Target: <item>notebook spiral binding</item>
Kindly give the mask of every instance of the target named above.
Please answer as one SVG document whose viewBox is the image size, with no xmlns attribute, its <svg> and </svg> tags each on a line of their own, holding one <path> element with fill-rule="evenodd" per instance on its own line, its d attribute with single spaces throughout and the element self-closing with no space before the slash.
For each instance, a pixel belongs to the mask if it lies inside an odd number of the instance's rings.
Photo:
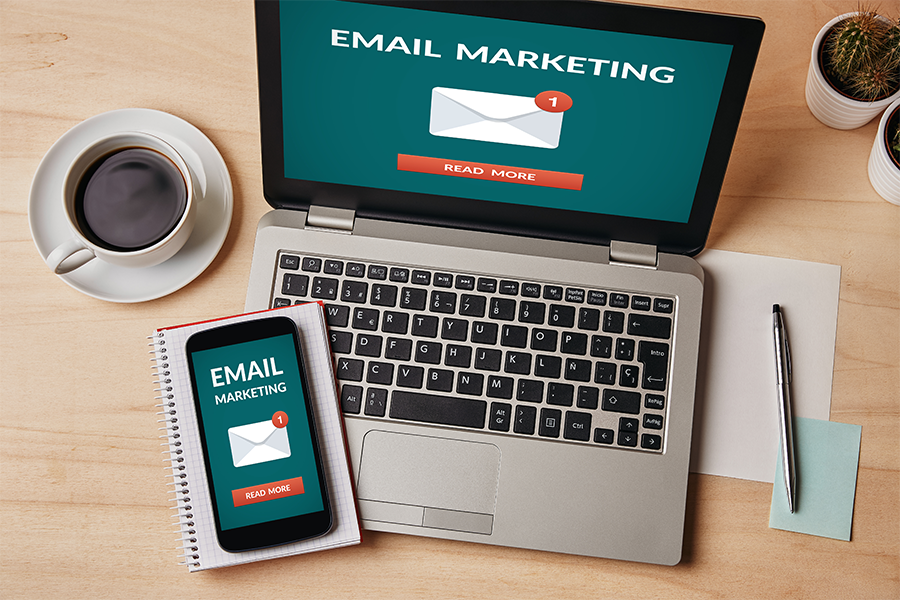
<svg viewBox="0 0 900 600">
<path fill-rule="evenodd" d="M 190 493 L 190 487 L 182 453 L 177 411 L 170 375 L 165 335 L 162 331 L 148 337 L 152 355 L 154 384 L 158 386 L 154 391 L 158 394 L 155 398 L 159 403 L 155 405 L 159 418 L 156 423 L 165 424 L 158 429 L 164 433 L 158 437 L 165 440 L 160 445 L 167 447 L 162 452 L 165 456 L 163 460 L 168 463 L 166 469 L 171 471 L 164 476 L 173 479 L 166 484 L 173 487 L 167 492 L 174 495 L 170 500 L 175 504 L 170 509 L 176 512 L 171 516 L 177 520 L 178 528 L 175 532 L 178 537 L 177 549 L 182 553 L 177 556 L 183 561 L 179 564 L 190 566 L 200 566 L 200 557 L 194 524 Z"/>
</svg>

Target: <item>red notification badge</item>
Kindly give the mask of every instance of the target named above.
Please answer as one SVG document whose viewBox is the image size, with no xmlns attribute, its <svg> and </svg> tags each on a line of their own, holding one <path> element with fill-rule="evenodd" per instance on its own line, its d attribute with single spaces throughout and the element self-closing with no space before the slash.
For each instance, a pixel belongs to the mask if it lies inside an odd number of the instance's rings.
<svg viewBox="0 0 900 600">
<path fill-rule="evenodd" d="M 540 93 L 535 98 L 535 104 L 541 109 L 547 112 L 556 113 L 564 112 L 571 108 L 573 104 L 572 98 L 563 92 L 550 90 Z"/>
<path fill-rule="evenodd" d="M 288 418 L 287 414 L 283 411 L 278 411 L 273 414 L 272 421 L 273 425 L 277 428 L 282 428 L 286 426 L 288 422 Z"/>
</svg>

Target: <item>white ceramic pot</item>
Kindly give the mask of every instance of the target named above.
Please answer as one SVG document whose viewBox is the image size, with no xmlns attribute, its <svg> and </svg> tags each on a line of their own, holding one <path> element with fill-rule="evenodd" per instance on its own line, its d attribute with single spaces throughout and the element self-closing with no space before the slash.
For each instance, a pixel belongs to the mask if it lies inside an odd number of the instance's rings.
<svg viewBox="0 0 900 600">
<path fill-rule="evenodd" d="M 822 72 L 819 49 L 827 33 L 834 25 L 856 13 L 846 13 L 831 20 L 820 30 L 813 43 L 806 87 L 806 100 L 811 113 L 823 123 L 833 128 L 846 130 L 858 128 L 867 123 L 894 101 L 900 98 L 900 90 L 888 97 L 874 102 L 865 102 L 853 99 L 840 92 L 830 85 Z"/>
<path fill-rule="evenodd" d="M 868 162 L 868 172 L 870 181 L 874 189 L 886 200 L 900 206 L 900 166 L 891 155 L 888 146 L 887 126 L 895 112 L 900 114 L 900 98 L 891 104 L 882 116 L 879 127 Z"/>
</svg>

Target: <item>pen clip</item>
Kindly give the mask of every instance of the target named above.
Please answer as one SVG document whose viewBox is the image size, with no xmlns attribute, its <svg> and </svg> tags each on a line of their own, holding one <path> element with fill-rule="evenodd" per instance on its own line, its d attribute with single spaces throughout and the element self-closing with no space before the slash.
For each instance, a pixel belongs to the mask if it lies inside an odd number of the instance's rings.
<svg viewBox="0 0 900 600">
<path fill-rule="evenodd" d="M 785 354 L 787 383 L 790 384 L 792 381 L 792 369 L 790 345 L 787 330 L 784 324 L 783 314 L 780 314 L 784 350 Z"/>
</svg>

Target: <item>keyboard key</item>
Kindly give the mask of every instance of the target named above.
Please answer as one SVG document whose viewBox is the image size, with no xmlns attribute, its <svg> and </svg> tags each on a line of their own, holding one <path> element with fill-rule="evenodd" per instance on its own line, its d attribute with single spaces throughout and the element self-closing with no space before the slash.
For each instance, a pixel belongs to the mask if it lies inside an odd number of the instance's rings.
<svg viewBox="0 0 900 600">
<path fill-rule="evenodd" d="M 638 419 L 625 417 L 621 417 L 619 420 L 619 432 L 629 432 L 636 433 L 639 427 L 639 423 Z"/>
<path fill-rule="evenodd" d="M 480 296 L 467 294 L 462 294 L 460 299 L 459 310 L 459 314 L 464 316 L 479 317 L 479 318 L 484 317 L 486 304 L 486 299 L 484 296 Z"/>
<path fill-rule="evenodd" d="M 326 274 L 337 275 L 342 275 L 343 273 L 344 264 L 342 261 L 334 260 L 325 260 L 323 268 L 323 272 Z"/>
<path fill-rule="evenodd" d="M 362 334 L 358 334 L 355 347 L 355 354 L 359 356 L 372 357 L 376 358 L 381 356 L 382 337 L 376 335 Z"/>
<path fill-rule="evenodd" d="M 471 364 L 472 348 L 468 346 L 455 345 L 451 344 L 446 347 L 444 362 L 445 365 L 454 367 L 469 368 Z"/>
<path fill-rule="evenodd" d="M 633 296 L 631 300 L 631 307 L 633 310 L 646 311 L 650 311 L 651 307 L 651 298 L 644 296 Z"/>
<path fill-rule="evenodd" d="M 448 288 L 452 287 L 453 283 L 453 275 L 446 273 L 434 273 L 433 285 L 436 287 Z"/>
<path fill-rule="evenodd" d="M 456 392 L 460 394 L 475 395 L 481 395 L 483 391 L 484 376 L 482 374 L 474 373 L 460 372 L 457 377 L 457 388 Z"/>
<path fill-rule="evenodd" d="M 302 262 L 302 270 L 309 272 L 320 272 L 321 268 L 322 260 L 318 258 L 305 257 Z"/>
<path fill-rule="evenodd" d="M 414 388 L 419 389 L 423 386 L 424 369 L 420 367 L 405 365 L 398 366 L 397 375 L 397 380 L 396 385 L 400 387 Z"/>
<path fill-rule="evenodd" d="M 306 296 L 309 280 L 309 276 L 303 275 L 285 273 L 281 293 L 285 295 L 296 296 Z"/>
<path fill-rule="evenodd" d="M 516 301 L 511 299 L 495 298 L 491 298 L 489 317 L 493 319 L 512 321 L 515 317 L 516 307 Z"/>
<path fill-rule="evenodd" d="M 520 301 L 518 318 L 519 322 L 534 324 L 543 324 L 546 306 L 544 303 L 528 301 Z"/>
<path fill-rule="evenodd" d="M 579 386 L 577 393 L 577 397 L 576 404 L 578 408 L 593 410 L 597 408 L 599 404 L 599 389 L 594 387 Z"/>
<path fill-rule="evenodd" d="M 368 278 L 378 280 L 387 280 L 388 270 L 387 266 L 374 265 L 369 265 L 367 272 Z"/>
<path fill-rule="evenodd" d="M 589 382 L 591 379 L 592 363 L 590 360 L 586 360 L 567 358 L 566 360 L 565 379 L 571 381 L 576 381 Z"/>
<path fill-rule="evenodd" d="M 395 286 L 383 284 L 373 284 L 371 290 L 370 303 L 379 306 L 394 307 L 397 300 L 398 288 Z"/>
<path fill-rule="evenodd" d="M 629 304 L 629 297 L 627 294 L 617 293 L 612 293 L 609 297 L 609 306 L 616 308 L 627 308 Z"/>
<path fill-rule="evenodd" d="M 452 314 L 456 312 L 456 307 L 457 295 L 455 292 L 437 291 L 433 291 L 431 297 L 430 310 L 433 312 Z"/>
<path fill-rule="evenodd" d="M 578 324 L 578 329 L 597 331 L 600 326 L 600 318 L 601 314 L 599 309 L 583 308 L 579 309 Z"/>
<path fill-rule="evenodd" d="M 273 308 L 278 308 L 291 305 L 291 301 L 289 299 L 276 297 L 273 302 Z"/>
<path fill-rule="evenodd" d="M 437 336 L 439 321 L 438 317 L 423 315 L 413 315 L 411 331 L 412 335 L 425 337 L 436 338 Z"/>
<path fill-rule="evenodd" d="M 588 336 L 584 334 L 569 332 L 563 332 L 560 347 L 560 352 L 570 354 L 587 355 L 587 350 Z"/>
<path fill-rule="evenodd" d="M 453 388 L 454 372 L 449 370 L 441 369 L 429 369 L 426 385 L 426 389 L 433 391 L 451 392 Z"/>
<path fill-rule="evenodd" d="M 547 393 L 547 404 L 565 406 L 572 406 L 574 393 L 574 385 L 552 382 L 548 384 Z"/>
<path fill-rule="evenodd" d="M 499 293 L 507 295 L 517 295 L 519 290 L 519 286 L 518 282 L 506 280 L 501 280 L 499 286 Z"/>
<path fill-rule="evenodd" d="M 609 429 L 598 428 L 594 430 L 594 434 L 593 439 L 595 443 L 606 444 L 612 444 L 614 440 L 614 431 Z"/>
<path fill-rule="evenodd" d="M 507 351 L 505 361 L 504 372 L 508 373 L 524 375 L 529 375 L 531 368 L 531 354 L 521 352 Z"/>
<path fill-rule="evenodd" d="M 474 290 L 475 286 L 475 279 L 473 276 L 463 275 L 457 275 L 455 279 L 455 288 L 462 290 Z"/>
<path fill-rule="evenodd" d="M 640 414 L 640 393 L 609 389 L 604 389 L 603 393 L 601 406 L 602 410 L 619 413 L 636 414 Z"/>
<path fill-rule="evenodd" d="M 386 333 L 407 334 L 408 326 L 409 314 L 407 313 L 389 311 L 385 311 L 382 318 L 382 331 Z"/>
<path fill-rule="evenodd" d="M 543 292 L 543 298 L 548 300 L 552 300 L 559 301 L 563 299 L 563 288 L 559 286 L 553 286 L 545 285 Z"/>
<path fill-rule="evenodd" d="M 391 267 L 389 274 L 389 280 L 392 282 L 403 283 L 407 283 L 409 279 L 410 271 L 409 269 L 403 268 Z"/>
<path fill-rule="evenodd" d="M 364 413 L 368 416 L 384 417 L 387 403 L 387 390 L 378 388 L 368 388 L 366 396 Z"/>
<path fill-rule="evenodd" d="M 674 309 L 674 303 L 671 299 L 663 298 L 655 298 L 653 304 L 653 309 L 655 312 L 666 313 L 672 313 Z"/>
<path fill-rule="evenodd" d="M 518 380 L 516 399 L 520 401 L 539 403 L 543 400 L 543 381 L 523 379 Z"/>
<path fill-rule="evenodd" d="M 538 355 L 535 360 L 534 376 L 556 379 L 560 377 L 562 365 L 562 358 L 554 356 Z"/>
<path fill-rule="evenodd" d="M 414 310 L 424 310 L 427 298 L 427 290 L 411 288 L 403 288 L 401 292 L 400 301 L 400 307 L 405 309 Z"/>
<path fill-rule="evenodd" d="M 641 384 L 644 389 L 659 391 L 665 390 L 666 386 L 669 355 L 669 345 L 664 343 L 645 341 L 641 340 L 638 346 L 638 361 L 642 363 L 644 367 L 642 383 Z"/>
<path fill-rule="evenodd" d="M 300 263 L 300 257 L 298 256 L 287 254 L 282 254 L 280 258 L 280 268 L 288 270 L 298 270 Z"/>
<path fill-rule="evenodd" d="M 431 281 L 431 273 L 427 271 L 417 270 L 413 270 L 411 277 L 411 283 L 419 285 L 429 285 Z"/>
<path fill-rule="evenodd" d="M 507 347 L 524 348 L 527 346 L 528 338 L 528 330 L 526 327 L 507 325 L 502 326 L 500 344 Z"/>
<path fill-rule="evenodd" d="M 413 343 L 412 340 L 391 337 L 387 339 L 384 350 L 384 358 L 401 361 L 409 361 L 411 357 Z"/>
<path fill-rule="evenodd" d="M 540 351 L 555 352 L 557 345 L 558 332 L 553 330 L 533 329 L 531 336 L 531 349 Z"/>
<path fill-rule="evenodd" d="M 475 352 L 475 357 L 474 368 L 481 370 L 485 370 L 499 372 L 502 358 L 502 352 L 498 350 L 479 348 Z"/>
<path fill-rule="evenodd" d="M 495 293 L 497 289 L 497 280 L 490 278 L 478 278 L 477 283 L 477 291 L 485 293 Z"/>
<path fill-rule="evenodd" d="M 338 354 L 348 354 L 351 352 L 353 335 L 349 332 L 335 331 L 330 331 L 330 339 L 332 352 Z"/>
<path fill-rule="evenodd" d="M 619 385 L 622 387 L 636 388 L 638 383 L 639 367 L 632 365 L 622 365 L 620 370 Z"/>
<path fill-rule="evenodd" d="M 490 414 L 488 426 L 490 430 L 507 432 L 509 431 L 512 418 L 512 407 L 510 404 L 493 402 L 490 407 Z"/>
<path fill-rule="evenodd" d="M 350 308 L 346 306 L 329 304 L 325 306 L 325 313 L 327 324 L 331 327 L 346 327 L 349 322 Z"/>
<path fill-rule="evenodd" d="M 612 333 L 621 334 L 624 330 L 624 313 L 608 310 L 604 312 L 603 327 L 603 331 L 607 333 Z"/>
<path fill-rule="evenodd" d="M 391 385 L 393 381 L 394 364 L 374 361 L 370 361 L 367 366 L 366 379 L 366 383 L 371 383 L 385 385 Z"/>
<path fill-rule="evenodd" d="M 523 405 L 517 405 L 515 408 L 515 418 L 513 430 L 516 433 L 530 435 L 534 435 L 537 411 L 536 407 Z"/>
<path fill-rule="evenodd" d="M 591 339 L 591 356 L 599 358 L 610 358 L 612 350 L 612 338 L 608 336 L 593 335 Z"/>
<path fill-rule="evenodd" d="M 363 361 L 354 359 L 339 357 L 337 360 L 337 369 L 336 378 L 340 380 L 355 381 L 362 381 L 363 371 Z"/>
<path fill-rule="evenodd" d="M 632 361 L 634 358 L 635 341 L 627 338 L 617 338 L 616 343 L 615 356 L 617 360 L 626 361 Z"/>
<path fill-rule="evenodd" d="M 390 416 L 397 419 L 473 428 L 484 428 L 487 410 L 487 402 L 479 400 L 400 391 L 394 391 L 391 396 Z"/>
<path fill-rule="evenodd" d="M 497 398 L 511 399 L 513 394 L 513 379 L 508 377 L 496 376 L 492 375 L 488 377 L 488 381 L 486 393 L 488 397 Z"/>
<path fill-rule="evenodd" d="M 359 414 L 361 410 L 363 388 L 359 386 L 348 385 L 344 385 L 341 390 L 341 403 L 342 411 L 347 414 Z"/>
<path fill-rule="evenodd" d="M 466 341 L 468 334 L 468 321 L 460 319 L 446 317 L 442 320 L 441 333 L 441 338 L 443 339 L 457 341 Z"/>
<path fill-rule="evenodd" d="M 548 324 L 557 327 L 570 328 L 574 327 L 575 317 L 575 307 L 562 305 L 551 305 L 549 311 Z"/>
<path fill-rule="evenodd" d="M 643 427 L 647 429 L 661 430 L 663 426 L 663 419 L 662 415 L 650 414 L 643 414 Z"/>
<path fill-rule="evenodd" d="M 441 360 L 442 344 L 434 342 L 417 342 L 415 348 L 415 362 L 430 364 L 440 364 Z"/>
<path fill-rule="evenodd" d="M 532 283 L 523 283 L 521 289 L 521 295 L 525 297 L 538 298 L 541 296 L 541 291 L 542 289 L 540 284 Z"/>
<path fill-rule="evenodd" d="M 672 322 L 671 318 L 658 316 L 639 314 L 630 314 L 628 321 L 628 334 L 631 335 L 657 338 L 662 339 L 668 339 L 671 334 L 671 328 Z"/>
<path fill-rule="evenodd" d="M 541 408 L 538 433 L 540 436 L 558 438 L 560 434 L 562 413 L 560 410 L 555 409 Z"/>
<path fill-rule="evenodd" d="M 588 304 L 602 306 L 606 305 L 607 301 L 607 296 L 606 292 L 592 290 L 588 292 L 587 300 Z"/>
<path fill-rule="evenodd" d="M 347 264 L 346 271 L 346 275 L 352 277 L 357 277 L 361 278 L 365 276 L 366 270 L 366 266 L 360 263 L 351 262 Z"/>
<path fill-rule="evenodd" d="M 641 437 L 641 447 L 647 449 L 653 450 L 657 450 L 661 449 L 661 444 L 662 440 L 661 436 L 652 434 L 643 434 Z"/>
<path fill-rule="evenodd" d="M 618 445 L 628 447 L 637 447 L 637 433 L 620 432 L 618 438 Z"/>
<path fill-rule="evenodd" d="M 565 297 L 567 302 L 578 303 L 583 303 L 585 298 L 585 290 L 577 288 L 567 288 Z"/>
<path fill-rule="evenodd" d="M 595 366 L 595 371 L 594 382 L 599 384 L 614 385 L 617 369 L 616 363 L 597 362 Z"/>
<path fill-rule="evenodd" d="M 471 342 L 477 344 L 492 345 L 496 343 L 499 328 L 497 324 L 485 322 L 475 322 L 472 327 L 472 331 Z"/>
<path fill-rule="evenodd" d="M 337 279 L 320 277 L 314 277 L 310 293 L 313 298 L 319 299 L 332 300 L 336 299 L 338 292 L 339 282 Z"/>
<path fill-rule="evenodd" d="M 374 331 L 378 329 L 379 315 L 379 311 L 375 309 L 363 308 L 353 308 L 352 328 Z"/>
<path fill-rule="evenodd" d="M 645 397 L 644 406 L 648 409 L 661 410 L 665 408 L 665 400 L 664 396 L 660 395 L 650 394 L 646 394 Z"/>
<path fill-rule="evenodd" d="M 563 432 L 564 439 L 583 441 L 589 441 L 590 437 L 592 416 L 588 413 L 577 412 L 573 411 L 566 411 L 565 424 Z"/>
<path fill-rule="evenodd" d="M 363 303 L 367 300 L 368 283 L 359 281 L 351 281 L 345 280 L 343 284 L 341 295 L 341 299 L 346 302 Z"/>
</svg>

